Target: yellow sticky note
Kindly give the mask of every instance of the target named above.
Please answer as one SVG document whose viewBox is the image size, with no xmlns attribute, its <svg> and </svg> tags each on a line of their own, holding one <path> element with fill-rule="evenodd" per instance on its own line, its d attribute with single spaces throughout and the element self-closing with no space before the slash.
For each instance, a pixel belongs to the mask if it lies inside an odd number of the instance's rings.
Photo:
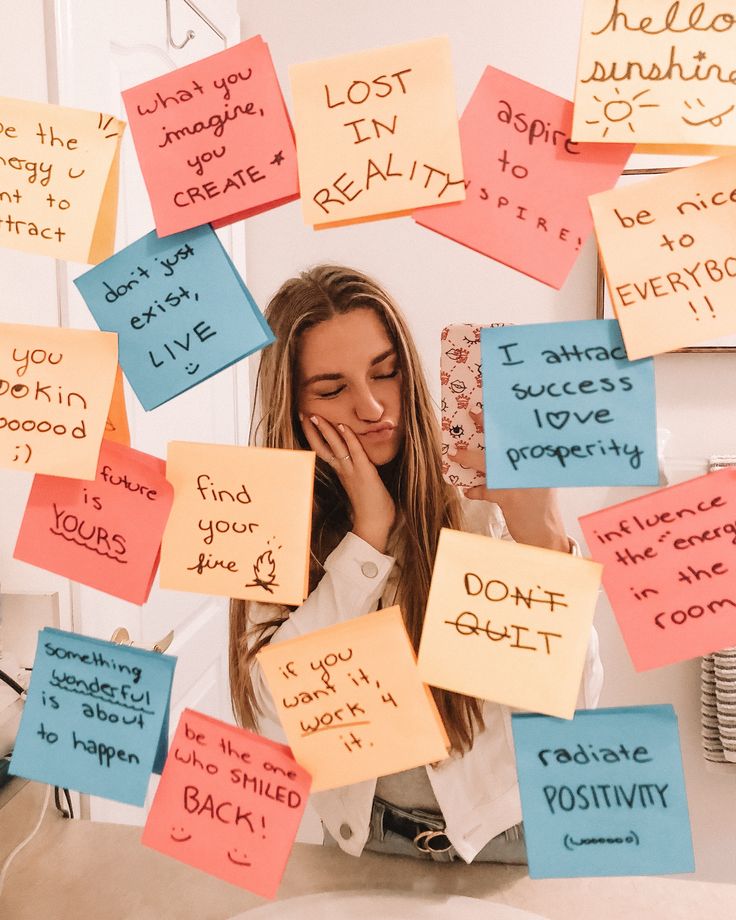
<svg viewBox="0 0 736 920">
<path fill-rule="evenodd" d="M 274 643 L 257 654 L 294 757 L 313 776 L 313 791 L 330 789 L 445 759 L 449 742 L 431 694 L 417 673 L 415 656 L 398 606 L 356 618 L 290 641 Z"/>
<path fill-rule="evenodd" d="M 598 243 L 614 310 L 619 321 L 628 357 L 632 360 L 684 347 L 736 332 L 736 252 L 733 241 L 736 236 L 736 158 L 726 157 L 666 173 L 649 180 L 589 196 Z"/>
<path fill-rule="evenodd" d="M 421 677 L 429 684 L 495 702 L 563 718 L 573 718 L 601 576 L 602 565 L 572 555 L 483 536 L 442 529 L 420 644 L 418 664 Z"/>
<path fill-rule="evenodd" d="M 460 142 L 448 38 L 435 38 L 291 66 L 290 70 L 302 209 L 305 223 L 319 226 L 335 226 L 358 221 L 403 215 L 415 208 L 465 200 Z"/>
<path fill-rule="evenodd" d="M 0 98 L 0 245 L 77 262 L 96 263 L 112 255 L 116 217 L 120 143 L 125 123 L 108 114 L 16 99 Z"/>
<path fill-rule="evenodd" d="M 585 0 L 577 74 L 572 135 L 575 141 L 650 144 L 671 144 L 696 148 L 700 146 L 736 146 L 736 102 L 734 50 L 736 39 L 736 13 L 731 3 L 729 13 L 713 4 L 664 0 Z"/>
<path fill-rule="evenodd" d="M 308 573 L 315 456 L 313 452 L 185 442 L 169 442 L 165 477 L 174 487 L 174 502 L 163 537 L 160 568 L 160 583 L 163 588 L 225 596 L 286 605 L 300 605 L 308 593 Z"/>
<path fill-rule="evenodd" d="M 117 367 L 117 335 L 113 333 L 18 324 L 0 324 L 0 466 L 79 479 L 94 479 Z"/>
</svg>

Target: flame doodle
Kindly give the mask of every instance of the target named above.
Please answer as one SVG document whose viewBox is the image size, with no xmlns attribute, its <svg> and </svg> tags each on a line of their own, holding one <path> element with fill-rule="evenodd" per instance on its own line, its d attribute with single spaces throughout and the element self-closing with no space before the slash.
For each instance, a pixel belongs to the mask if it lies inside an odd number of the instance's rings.
<svg viewBox="0 0 736 920">
<path fill-rule="evenodd" d="M 271 586 L 278 586 L 276 580 L 276 563 L 271 549 L 270 548 L 257 557 L 253 566 L 254 576 L 254 581 L 246 584 L 246 587 L 260 586 L 269 593 L 273 593 Z"/>
</svg>

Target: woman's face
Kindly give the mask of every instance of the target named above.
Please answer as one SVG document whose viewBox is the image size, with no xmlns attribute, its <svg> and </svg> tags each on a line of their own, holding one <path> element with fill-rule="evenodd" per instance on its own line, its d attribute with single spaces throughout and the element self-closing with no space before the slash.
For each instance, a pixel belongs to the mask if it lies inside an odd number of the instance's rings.
<svg viewBox="0 0 736 920">
<path fill-rule="evenodd" d="M 403 438 L 402 399 L 402 375 L 396 351 L 381 321 L 372 309 L 362 308 L 334 317 L 307 330 L 301 338 L 298 374 L 298 411 L 308 417 L 314 415 L 336 426 L 340 424 L 350 427 L 357 436 L 369 459 L 377 466 L 390 462 L 398 454 Z"/>
</svg>

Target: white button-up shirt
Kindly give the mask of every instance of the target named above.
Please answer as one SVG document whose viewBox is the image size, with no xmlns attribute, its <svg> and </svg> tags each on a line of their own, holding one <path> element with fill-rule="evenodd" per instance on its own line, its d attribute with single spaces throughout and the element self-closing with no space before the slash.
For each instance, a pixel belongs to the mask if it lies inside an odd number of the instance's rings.
<svg viewBox="0 0 736 920">
<path fill-rule="evenodd" d="M 469 863 L 490 839 L 522 820 L 511 726 L 511 708 L 492 702 L 483 702 L 484 729 L 476 734 L 472 748 L 463 755 L 454 753 L 434 766 L 426 765 L 427 775 L 446 823 L 446 834 L 461 857 Z M 382 554 L 354 534 L 349 532 L 324 563 L 325 575 L 303 604 L 275 632 L 270 642 L 289 640 L 370 612 L 394 602 L 395 586 L 391 579 L 395 558 Z M 367 840 L 376 781 L 372 779 L 311 795 L 314 808 L 343 851 L 359 857 Z M 512 539 L 497 505 L 463 499 L 465 530 L 504 539 Z M 604 682 L 597 634 L 592 629 L 586 657 L 577 708 L 595 708 Z M 251 670 L 255 695 L 268 721 L 260 727 L 264 734 L 285 743 L 270 693 L 257 662 Z M 270 605 L 251 604 L 251 622 L 269 620 L 275 613 Z M 579 547 L 571 540 L 572 552 L 579 554 Z"/>
</svg>

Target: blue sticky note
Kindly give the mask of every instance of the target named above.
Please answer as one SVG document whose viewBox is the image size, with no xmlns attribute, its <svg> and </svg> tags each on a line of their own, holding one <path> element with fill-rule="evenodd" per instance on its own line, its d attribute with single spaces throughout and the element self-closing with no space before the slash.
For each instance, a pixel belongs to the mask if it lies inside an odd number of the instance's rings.
<svg viewBox="0 0 736 920">
<path fill-rule="evenodd" d="M 51 628 L 40 631 L 29 691 L 11 762 L 11 771 L 16 775 L 139 806 L 144 804 L 151 772 L 166 742 L 169 727 L 165 724 L 176 658 Z"/>
<path fill-rule="evenodd" d="M 617 320 L 591 320 L 488 328 L 481 329 L 481 341 L 486 480 L 491 488 L 582 486 L 658 485 L 654 373 L 652 358 L 628 361 Z"/>
<path fill-rule="evenodd" d="M 153 409 L 275 340 L 274 336 L 211 226 L 206 225 L 160 239 L 154 231 L 134 242 L 74 281 L 101 329 L 118 333 L 120 365 L 145 410 Z"/>
<path fill-rule="evenodd" d="M 694 860 L 676 714 L 671 704 L 578 711 L 572 721 L 531 714 L 512 715 L 512 725 L 529 862 L 529 873 L 532 878 L 645 875 L 694 872 Z"/>
</svg>

